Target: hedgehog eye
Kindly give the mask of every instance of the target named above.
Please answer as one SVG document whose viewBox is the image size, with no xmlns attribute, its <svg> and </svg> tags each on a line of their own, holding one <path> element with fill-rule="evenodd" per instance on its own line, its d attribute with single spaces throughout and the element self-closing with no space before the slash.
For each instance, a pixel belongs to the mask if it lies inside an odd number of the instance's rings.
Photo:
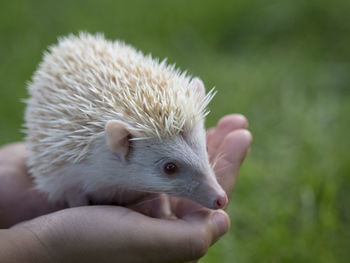
<svg viewBox="0 0 350 263">
<path fill-rule="evenodd" d="M 167 163 L 163 166 L 163 170 L 166 174 L 171 175 L 177 172 L 178 171 L 178 167 L 173 163 L 169 162 Z"/>
</svg>

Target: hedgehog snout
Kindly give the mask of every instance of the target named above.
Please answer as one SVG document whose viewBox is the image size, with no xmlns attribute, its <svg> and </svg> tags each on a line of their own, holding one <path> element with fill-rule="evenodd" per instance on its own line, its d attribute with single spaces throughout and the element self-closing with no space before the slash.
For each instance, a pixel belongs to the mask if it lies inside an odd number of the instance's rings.
<svg viewBox="0 0 350 263">
<path fill-rule="evenodd" d="M 205 198 L 207 200 L 201 200 L 204 202 L 203 205 L 211 209 L 221 209 L 225 208 L 228 202 L 228 198 L 225 191 L 222 188 L 217 182 L 216 184 L 205 187 L 206 189 L 204 190 Z"/>
<path fill-rule="evenodd" d="M 193 191 L 191 196 L 189 198 L 195 201 L 208 208 L 213 209 L 221 209 L 225 208 L 228 203 L 228 198 L 225 191 L 223 189 L 217 181 L 215 177 L 210 177 L 203 178 L 203 180 L 197 188 Z"/>
<path fill-rule="evenodd" d="M 216 209 L 220 209 L 224 208 L 227 204 L 228 202 L 228 198 L 225 192 L 222 193 L 214 200 L 213 204 L 213 208 Z"/>
</svg>

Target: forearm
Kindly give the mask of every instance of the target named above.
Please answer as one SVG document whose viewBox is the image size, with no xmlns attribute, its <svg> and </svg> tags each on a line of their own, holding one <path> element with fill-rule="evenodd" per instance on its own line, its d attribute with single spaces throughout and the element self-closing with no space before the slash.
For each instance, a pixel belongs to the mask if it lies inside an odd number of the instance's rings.
<svg viewBox="0 0 350 263">
<path fill-rule="evenodd" d="M 44 262 L 52 262 L 47 258 L 47 254 L 44 247 L 40 244 L 39 240 L 36 239 L 34 234 L 27 230 L 22 228 L 10 228 L 12 229 L 0 230 L 0 262 L 4 263 L 21 262 L 25 262 L 29 263 L 33 262 L 37 263 Z"/>
</svg>

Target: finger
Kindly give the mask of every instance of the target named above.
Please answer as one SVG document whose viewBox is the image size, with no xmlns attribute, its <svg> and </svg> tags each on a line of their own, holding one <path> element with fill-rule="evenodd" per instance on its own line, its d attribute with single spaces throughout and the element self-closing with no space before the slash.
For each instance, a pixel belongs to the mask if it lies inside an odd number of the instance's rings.
<svg viewBox="0 0 350 263">
<path fill-rule="evenodd" d="M 195 212 L 201 210 L 206 209 L 208 209 L 204 207 L 196 202 L 192 201 L 191 200 L 178 197 L 175 197 L 171 196 L 170 199 L 170 204 L 172 213 L 178 218 L 182 218 L 183 217 L 187 214 Z"/>
<path fill-rule="evenodd" d="M 228 215 L 223 211 L 212 211 L 208 209 L 188 214 L 181 219 L 171 220 L 165 220 L 148 217 L 123 207 L 103 206 L 95 206 L 93 207 L 82 207 L 67 209 L 34 220 L 17 226 L 17 228 L 31 229 L 46 247 L 56 249 L 55 255 L 60 257 L 61 262 L 66 262 L 64 257 L 73 255 L 85 262 L 97 262 L 107 260 L 117 259 L 121 262 L 183 262 L 198 259 L 204 255 L 210 246 L 229 230 L 230 222 Z M 61 240 L 63 244 L 57 245 Z"/>
<path fill-rule="evenodd" d="M 134 204 L 126 206 L 130 209 L 147 216 L 155 218 L 168 219 L 173 219 L 175 218 L 173 213 L 172 213 L 170 201 L 170 197 L 167 195 L 163 193 L 158 194 L 154 193 L 155 194 L 150 194 L 144 199 L 142 199 L 138 202 Z"/>
<path fill-rule="evenodd" d="M 206 138 L 207 142 L 211 141 L 213 136 L 215 133 L 215 127 L 212 127 L 208 129 L 206 133 Z"/>
<path fill-rule="evenodd" d="M 247 120 L 243 115 L 239 114 L 232 114 L 224 117 L 219 121 L 215 130 L 209 132 L 208 149 L 210 153 L 211 157 L 216 155 L 216 150 L 214 149 L 218 149 L 223 139 L 226 135 L 234 130 L 238 129 L 247 128 L 248 124 Z"/>
<path fill-rule="evenodd" d="M 235 183 L 238 175 L 239 169 L 248 152 L 252 139 L 251 133 L 247 130 L 243 129 L 239 129 L 232 132 L 227 135 L 224 139 L 219 149 L 219 152 L 222 158 L 218 160 L 214 169 L 219 182 L 226 192 L 229 197 L 232 192 Z"/>
<path fill-rule="evenodd" d="M 6 145 L 0 151 L 0 214 L 3 215 L 0 219 L 0 227 L 8 227 L 19 222 L 33 218 L 62 208 L 65 206 L 58 204 L 54 204 L 48 203 L 46 196 L 42 195 L 34 189 L 32 179 L 27 171 L 26 162 L 26 158 L 29 152 L 25 149 L 25 144 L 21 143 Z"/>
<path fill-rule="evenodd" d="M 26 148 L 25 144 L 23 143 L 13 143 L 4 146 L 0 148 L 0 164 L 2 168 L 4 164 L 6 167 L 7 165 L 15 163 L 20 165 L 20 168 L 24 168 L 25 164 L 25 158 L 28 156 L 29 152 Z"/>
<path fill-rule="evenodd" d="M 209 247 L 213 244 L 223 235 L 229 231 L 230 225 L 230 219 L 228 215 L 222 210 L 213 211 L 208 209 L 205 209 L 189 214 L 182 218 L 184 220 L 191 226 L 186 230 L 189 235 L 189 240 L 192 247 L 193 254 L 192 257 L 194 259 L 198 259 L 204 255 L 207 251 Z"/>
<path fill-rule="evenodd" d="M 214 243 L 223 235 L 228 232 L 230 225 L 230 220 L 228 215 L 222 210 L 213 211 L 202 207 L 194 212 L 186 214 L 180 219 L 176 220 L 169 220 L 169 226 L 165 226 L 164 232 L 176 226 L 176 230 L 172 235 L 172 239 L 171 246 L 164 248 L 168 251 L 173 251 L 175 246 L 177 248 L 177 252 L 181 252 L 183 258 L 179 258 L 179 262 L 191 260 L 196 260 L 202 257 L 207 251 L 210 246 Z M 176 252 L 172 257 L 174 259 L 180 255 Z M 166 239 L 161 243 L 167 244 Z M 169 227 L 171 223 L 172 227 Z"/>
</svg>

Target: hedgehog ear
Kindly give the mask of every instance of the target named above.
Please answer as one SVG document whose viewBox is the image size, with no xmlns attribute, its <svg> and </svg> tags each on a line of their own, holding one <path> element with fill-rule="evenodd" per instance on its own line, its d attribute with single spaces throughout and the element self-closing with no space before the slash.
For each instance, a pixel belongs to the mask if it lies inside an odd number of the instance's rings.
<svg viewBox="0 0 350 263">
<path fill-rule="evenodd" d="M 128 125 L 124 122 L 115 120 L 111 120 L 106 123 L 105 130 L 106 134 L 107 144 L 110 150 L 115 153 L 121 154 L 122 156 L 126 156 L 128 153 L 130 148 L 130 144 L 129 139 L 131 134 L 129 130 Z"/>
<path fill-rule="evenodd" d="M 205 87 L 203 81 L 198 77 L 196 77 L 192 79 L 191 84 L 195 89 L 198 94 L 203 97 L 205 96 Z"/>
</svg>

